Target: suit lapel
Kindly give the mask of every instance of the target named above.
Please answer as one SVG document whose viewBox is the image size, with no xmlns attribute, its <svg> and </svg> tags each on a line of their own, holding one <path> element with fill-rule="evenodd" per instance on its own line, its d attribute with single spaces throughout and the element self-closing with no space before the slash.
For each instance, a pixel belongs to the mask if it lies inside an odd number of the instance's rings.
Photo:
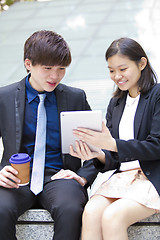
<svg viewBox="0 0 160 240">
<path fill-rule="evenodd" d="M 113 110 L 112 117 L 113 121 L 112 122 L 113 127 L 112 125 L 112 131 L 113 131 L 112 133 L 114 137 L 115 138 L 119 138 L 119 125 L 122 114 L 124 109 L 126 98 L 125 96 L 124 98 L 120 99 L 117 100 L 117 103 Z"/>
<path fill-rule="evenodd" d="M 19 152 L 20 148 L 21 141 L 23 130 L 24 113 L 25 105 L 25 79 L 23 79 L 19 84 L 16 91 L 15 101 L 15 105 L 16 121 L 16 151 Z"/>
<path fill-rule="evenodd" d="M 67 98 L 64 90 L 62 85 L 60 83 L 55 90 L 56 97 L 58 110 L 59 115 L 61 111 L 65 111 L 68 110 L 67 102 Z"/>
<path fill-rule="evenodd" d="M 60 84 L 56 87 L 55 92 L 57 103 L 58 112 L 59 122 L 59 126 L 61 126 L 60 119 L 60 114 L 62 111 L 66 111 L 68 110 L 67 97 L 62 85 Z M 65 156 L 67 155 L 62 154 L 62 158 L 64 169 L 66 168 L 66 160 Z M 60 134 L 60 142 L 61 140 L 61 127 L 59 128 Z"/>
<path fill-rule="evenodd" d="M 67 101 L 67 97 L 62 85 L 60 84 L 56 87 L 55 92 L 57 103 L 58 112 L 59 120 L 59 124 L 60 122 L 60 113 L 63 111 L 67 111 L 68 109 Z"/>
<path fill-rule="evenodd" d="M 147 104 L 146 105 L 149 95 L 147 94 L 145 95 L 141 95 L 140 98 L 136 112 L 134 122 L 134 138 L 138 139 L 136 138 L 138 138 L 138 134 L 140 129 L 140 124 L 141 126 L 142 119 L 144 112 L 145 108 Z"/>
</svg>

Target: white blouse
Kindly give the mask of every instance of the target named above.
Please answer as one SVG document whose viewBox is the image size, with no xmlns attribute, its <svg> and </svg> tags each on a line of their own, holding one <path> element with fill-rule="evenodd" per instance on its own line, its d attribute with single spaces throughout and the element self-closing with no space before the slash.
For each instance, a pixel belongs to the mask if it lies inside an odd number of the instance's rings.
<svg viewBox="0 0 160 240">
<path fill-rule="evenodd" d="M 140 96 L 139 94 L 136 98 L 134 98 L 130 97 L 128 93 L 125 106 L 121 120 L 119 126 L 119 138 L 123 140 L 135 139 L 134 138 L 134 119 Z M 139 162 L 138 160 L 134 160 L 129 162 L 121 163 L 120 170 L 123 171 L 138 168 L 140 168 Z"/>
</svg>

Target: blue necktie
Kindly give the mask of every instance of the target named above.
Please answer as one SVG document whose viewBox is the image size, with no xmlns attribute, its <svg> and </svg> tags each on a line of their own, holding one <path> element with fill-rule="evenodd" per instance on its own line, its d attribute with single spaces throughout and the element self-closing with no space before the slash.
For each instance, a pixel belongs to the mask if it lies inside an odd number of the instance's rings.
<svg viewBox="0 0 160 240">
<path fill-rule="evenodd" d="M 43 189 L 44 174 L 45 158 L 46 138 L 46 112 L 44 104 L 44 102 L 46 95 L 44 94 L 40 94 L 38 95 L 40 100 L 38 107 L 37 114 L 37 124 L 36 131 L 35 146 L 33 158 L 33 166 L 32 170 L 31 183 L 30 190 L 36 195 L 40 193 Z"/>
</svg>

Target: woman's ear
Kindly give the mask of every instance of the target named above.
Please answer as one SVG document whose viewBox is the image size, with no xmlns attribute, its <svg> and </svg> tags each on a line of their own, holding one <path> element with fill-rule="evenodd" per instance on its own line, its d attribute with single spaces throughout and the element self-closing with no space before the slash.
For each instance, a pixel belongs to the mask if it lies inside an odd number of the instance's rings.
<svg viewBox="0 0 160 240">
<path fill-rule="evenodd" d="M 32 65 L 31 60 L 30 61 L 27 57 L 24 62 L 24 64 L 27 70 L 30 71 Z"/>
<path fill-rule="evenodd" d="M 139 62 L 139 67 L 141 71 L 146 67 L 147 63 L 147 59 L 145 57 L 141 57 L 140 64 Z"/>
</svg>

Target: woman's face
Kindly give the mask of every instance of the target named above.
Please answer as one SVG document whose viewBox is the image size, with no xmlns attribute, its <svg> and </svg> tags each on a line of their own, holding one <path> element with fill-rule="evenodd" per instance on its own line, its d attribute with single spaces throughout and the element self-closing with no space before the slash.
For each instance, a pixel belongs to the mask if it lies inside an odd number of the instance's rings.
<svg viewBox="0 0 160 240">
<path fill-rule="evenodd" d="M 128 90 L 131 97 L 136 97 L 139 93 L 138 84 L 138 80 L 139 80 L 141 75 L 141 71 L 145 68 L 146 64 L 146 58 L 143 57 L 139 63 L 140 64 L 136 64 L 134 61 L 130 60 L 127 56 L 117 54 L 110 57 L 108 59 L 108 67 L 110 72 L 110 76 L 112 80 L 113 80 L 120 90 L 124 91 Z"/>
</svg>

